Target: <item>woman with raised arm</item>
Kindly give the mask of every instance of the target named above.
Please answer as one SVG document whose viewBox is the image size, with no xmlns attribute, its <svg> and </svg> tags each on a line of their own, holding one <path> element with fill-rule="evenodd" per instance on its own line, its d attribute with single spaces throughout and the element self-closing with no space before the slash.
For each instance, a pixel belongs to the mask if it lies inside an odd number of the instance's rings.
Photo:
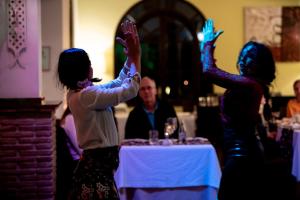
<svg viewBox="0 0 300 200">
<path fill-rule="evenodd" d="M 60 55 L 58 63 L 58 75 L 60 83 L 68 89 L 67 102 L 74 118 L 79 146 L 83 149 L 83 153 L 78 165 L 74 172 L 73 181 L 74 185 L 72 190 L 71 199 L 107 199 L 111 200 L 120 198 L 114 181 L 114 170 L 117 170 L 119 159 L 119 138 L 111 107 L 128 100 L 136 96 L 139 90 L 141 49 L 137 31 L 134 23 L 126 20 L 121 26 L 125 39 L 116 38 L 124 47 L 124 52 L 127 56 L 127 59 L 122 70 L 117 78 L 108 83 L 99 85 L 93 85 L 93 72 L 89 58 L 86 52 L 81 49 L 73 48 L 63 51 Z"/>
<path fill-rule="evenodd" d="M 268 87 L 275 78 L 275 64 L 271 52 L 265 45 L 255 42 L 250 41 L 243 46 L 237 61 L 237 66 L 239 75 L 226 72 L 217 67 L 215 63 L 214 54 L 215 43 L 217 39 L 223 31 L 215 32 L 213 20 L 208 19 L 203 28 L 203 32 L 204 38 L 200 46 L 203 69 L 203 73 L 214 83 L 226 89 L 221 101 L 221 113 L 224 132 L 224 145 L 225 161 L 219 191 L 219 200 L 228 200 L 263 199 L 262 194 L 264 192 L 262 175 L 263 165 L 263 149 L 256 131 L 256 127 L 260 122 L 259 107 L 264 94 L 268 92 Z"/>
</svg>

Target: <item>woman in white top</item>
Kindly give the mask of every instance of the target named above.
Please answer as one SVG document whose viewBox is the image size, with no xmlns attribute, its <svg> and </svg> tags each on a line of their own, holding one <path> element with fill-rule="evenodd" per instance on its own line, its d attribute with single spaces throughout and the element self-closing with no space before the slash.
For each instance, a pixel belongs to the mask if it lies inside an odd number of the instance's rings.
<svg viewBox="0 0 300 200">
<path fill-rule="evenodd" d="M 67 199 L 70 194 L 72 186 L 72 182 L 73 172 L 76 168 L 82 154 L 82 150 L 78 144 L 76 130 L 73 116 L 68 106 L 64 112 L 61 118 L 59 126 L 57 130 L 57 145 L 57 185 L 58 183 L 57 195 L 58 199 Z"/>
<path fill-rule="evenodd" d="M 63 51 L 60 55 L 58 65 L 58 76 L 61 83 L 69 89 L 67 96 L 67 102 L 73 115 L 76 128 L 77 136 L 79 147 L 83 149 L 83 155 L 74 173 L 73 181 L 74 181 L 71 198 L 74 199 L 119 199 L 116 187 L 114 181 L 113 172 L 118 166 L 119 138 L 111 107 L 128 100 L 136 96 L 139 90 L 140 74 L 140 65 L 141 51 L 140 44 L 136 28 L 134 23 L 126 20 L 121 26 L 125 39 L 117 38 L 117 41 L 123 45 L 127 59 L 122 70 L 117 78 L 108 83 L 100 85 L 93 85 L 93 72 L 89 58 L 87 54 L 84 50 L 74 48 Z"/>
<path fill-rule="evenodd" d="M 82 153 L 82 149 L 79 147 L 77 139 L 76 130 L 74 120 L 74 118 L 69 108 L 70 107 L 67 107 L 61 119 L 61 126 L 64 130 L 66 134 L 67 138 L 66 139 L 66 143 L 69 150 L 69 152 L 73 160 L 76 161 L 75 164 L 80 158 Z"/>
</svg>

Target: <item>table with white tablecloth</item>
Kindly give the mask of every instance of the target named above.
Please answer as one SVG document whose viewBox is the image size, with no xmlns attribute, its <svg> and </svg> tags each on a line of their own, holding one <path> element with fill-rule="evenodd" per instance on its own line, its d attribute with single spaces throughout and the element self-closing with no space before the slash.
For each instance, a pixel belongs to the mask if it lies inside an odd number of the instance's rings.
<svg viewBox="0 0 300 200">
<path fill-rule="evenodd" d="M 180 121 L 181 120 L 183 122 L 187 135 L 187 137 L 195 137 L 196 125 L 196 115 L 195 113 L 185 112 L 178 112 L 177 115 Z M 129 112 L 116 112 L 115 116 L 117 121 L 118 129 L 121 141 L 122 140 L 124 139 L 125 129 L 126 122 L 129 114 Z"/>
<path fill-rule="evenodd" d="M 300 182 L 300 130 L 298 129 L 296 129 L 291 132 L 292 136 L 292 144 L 293 148 L 292 159 L 292 175 L 296 177 L 297 181 Z M 281 136 L 282 132 L 282 128 L 279 128 L 277 133 L 276 140 L 279 141 L 280 141 Z"/>
<path fill-rule="evenodd" d="M 295 130 L 293 134 L 293 150 L 292 167 L 292 173 L 296 178 L 299 183 L 300 181 L 300 130 Z"/>
<path fill-rule="evenodd" d="M 152 199 L 159 200 L 186 199 L 191 199 L 216 200 L 221 176 L 220 165 L 214 147 L 210 144 L 198 144 L 196 145 L 179 145 L 161 146 L 163 145 L 151 146 L 147 145 L 141 146 L 122 146 L 120 150 L 120 164 L 115 175 L 115 180 L 120 193 L 121 199 L 133 199 L 137 200 L 141 199 L 145 200 Z"/>
</svg>

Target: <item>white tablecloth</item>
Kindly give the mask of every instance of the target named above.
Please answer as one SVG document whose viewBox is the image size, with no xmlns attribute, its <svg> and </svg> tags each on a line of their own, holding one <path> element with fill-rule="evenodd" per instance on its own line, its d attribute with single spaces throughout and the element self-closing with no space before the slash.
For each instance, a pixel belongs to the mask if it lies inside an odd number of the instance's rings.
<svg viewBox="0 0 300 200">
<path fill-rule="evenodd" d="M 126 199 L 126 188 L 135 188 L 136 194 L 133 194 L 130 199 L 166 199 L 165 197 L 166 193 L 175 194 L 173 199 L 180 199 L 179 196 L 183 194 L 183 199 L 195 199 L 186 195 L 198 196 L 201 199 L 209 200 L 212 199 L 216 199 L 220 181 L 221 172 L 217 156 L 215 150 L 211 144 L 203 144 L 201 145 L 183 145 L 161 146 L 122 146 L 120 152 L 120 164 L 115 176 L 116 183 L 121 195 L 121 199 Z M 169 194 L 167 200 L 172 199 L 171 195 Z"/>
<path fill-rule="evenodd" d="M 300 130 L 294 130 L 293 133 L 293 150 L 292 167 L 292 175 L 294 175 L 299 183 L 300 181 Z M 283 128 L 279 128 L 277 132 L 276 140 L 279 141 L 281 137 L 282 129 Z"/>
<path fill-rule="evenodd" d="M 177 115 L 180 121 L 181 119 L 183 123 L 186 130 L 187 136 L 188 137 L 195 137 L 196 125 L 196 114 L 188 112 L 178 112 Z M 115 116 L 116 116 L 118 127 L 119 135 L 121 140 L 123 140 L 124 139 L 125 129 L 126 122 L 129 114 L 128 112 L 116 112 Z"/>
<path fill-rule="evenodd" d="M 300 130 L 295 130 L 293 136 L 293 152 L 292 169 L 292 173 L 296 178 L 299 183 L 300 179 Z"/>
</svg>

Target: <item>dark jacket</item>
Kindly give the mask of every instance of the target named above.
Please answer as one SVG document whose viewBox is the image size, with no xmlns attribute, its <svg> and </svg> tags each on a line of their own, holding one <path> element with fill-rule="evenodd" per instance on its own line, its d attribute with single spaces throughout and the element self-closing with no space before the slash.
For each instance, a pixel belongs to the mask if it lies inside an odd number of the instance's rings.
<svg viewBox="0 0 300 200">
<path fill-rule="evenodd" d="M 149 137 L 149 130 L 153 129 L 146 113 L 144 110 L 142 102 L 139 102 L 135 107 L 130 113 L 126 123 L 125 130 L 125 139 L 139 138 L 144 139 L 148 139 Z M 154 113 L 155 119 L 155 125 L 154 129 L 158 130 L 159 132 L 159 138 L 162 139 L 164 138 L 164 125 L 166 121 L 167 118 L 172 117 L 177 117 L 176 113 L 173 107 L 165 101 L 159 100 L 158 101 L 158 106 Z M 178 134 L 178 127 L 177 129 L 171 137 L 172 138 L 177 138 Z"/>
</svg>

